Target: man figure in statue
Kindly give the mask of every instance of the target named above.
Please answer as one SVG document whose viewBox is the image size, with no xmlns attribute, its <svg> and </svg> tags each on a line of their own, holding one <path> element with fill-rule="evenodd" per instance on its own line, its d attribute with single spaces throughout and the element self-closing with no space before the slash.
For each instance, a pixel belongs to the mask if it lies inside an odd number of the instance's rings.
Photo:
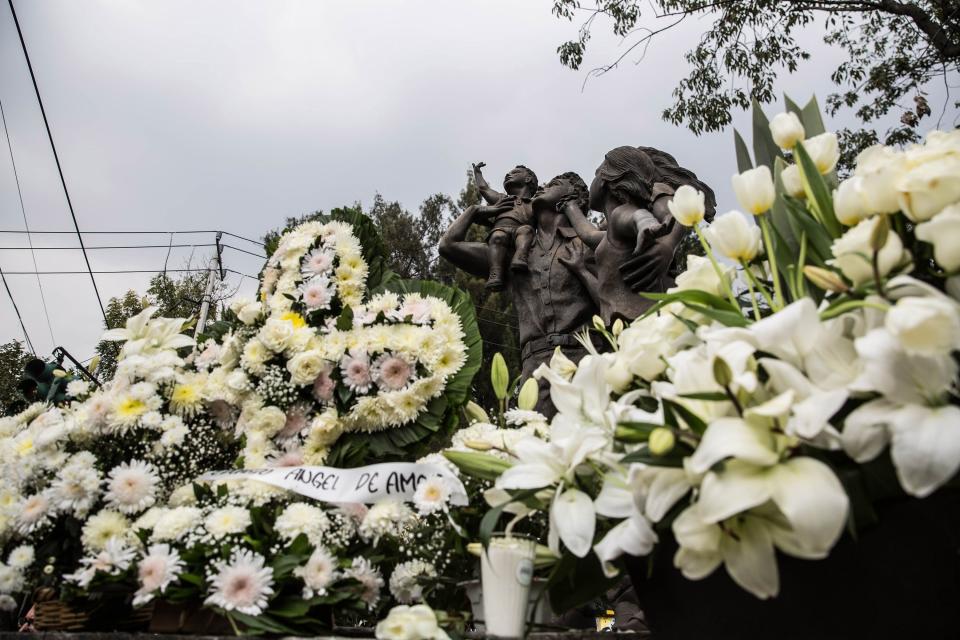
<svg viewBox="0 0 960 640">
<path fill-rule="evenodd" d="M 527 256 L 533 236 L 531 198 L 537 189 L 537 178 L 534 172 L 523 165 L 519 165 L 506 174 L 503 185 L 505 193 L 501 193 L 491 188 L 480 170 L 486 165 L 481 162 L 473 165 L 474 177 L 479 193 L 488 204 L 499 211 L 492 223 L 477 220 L 483 224 L 492 224 L 492 229 L 487 239 L 490 252 L 490 266 L 486 289 L 499 292 L 505 288 L 505 273 L 508 265 L 512 270 L 527 270 Z M 515 247 L 512 261 L 510 257 L 510 246 Z"/>
<path fill-rule="evenodd" d="M 536 192 L 530 203 L 534 224 L 528 260 L 528 269 L 511 271 L 506 278 L 506 284 L 518 313 L 523 379 L 529 378 L 540 364 L 548 362 L 557 346 L 570 360 L 577 361 L 587 352 L 573 335 L 589 324 L 599 308 L 575 270 L 588 271 L 593 260 L 593 252 L 579 237 L 566 218 L 557 211 L 557 205 L 570 195 L 575 195 L 581 207 L 588 207 L 588 190 L 582 179 L 575 173 L 566 173 L 556 177 Z M 487 277 L 494 270 L 496 257 L 492 247 L 480 242 L 468 242 L 464 240 L 470 227 L 486 209 L 475 205 L 468 208 L 451 224 L 440 241 L 439 254 L 461 269 L 480 277 Z M 555 410 L 549 398 L 549 385 L 542 381 L 537 410 L 551 418 Z"/>
</svg>

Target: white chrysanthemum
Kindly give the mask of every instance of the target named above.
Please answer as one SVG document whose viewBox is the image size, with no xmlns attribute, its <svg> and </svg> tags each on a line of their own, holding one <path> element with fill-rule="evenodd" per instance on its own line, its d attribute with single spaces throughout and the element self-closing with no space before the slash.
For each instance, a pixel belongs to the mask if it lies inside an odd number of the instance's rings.
<svg viewBox="0 0 960 640">
<path fill-rule="evenodd" d="M 155 507 L 150 508 L 136 520 L 133 522 L 132 529 L 133 531 L 146 530 L 151 530 L 168 509 L 165 507 Z"/>
<path fill-rule="evenodd" d="M 202 517 L 202 512 L 199 508 L 188 506 L 181 506 L 166 511 L 159 519 L 154 526 L 153 533 L 151 540 L 160 542 L 165 541 L 173 541 L 184 535 L 199 523 Z"/>
<path fill-rule="evenodd" d="M 353 559 L 351 567 L 344 571 L 344 577 L 356 579 L 362 585 L 363 591 L 361 595 L 362 600 L 366 603 L 369 609 L 373 609 L 379 600 L 380 596 L 380 592 L 384 584 L 382 576 L 377 568 L 373 567 L 368 558 L 358 557 Z"/>
<path fill-rule="evenodd" d="M 384 500 L 370 507 L 358 529 L 361 536 L 365 541 L 372 541 L 375 546 L 383 536 L 398 537 L 405 533 L 416 521 L 416 517 L 412 510 L 404 503 L 394 500 Z"/>
<path fill-rule="evenodd" d="M 51 516 L 51 501 L 46 493 L 40 493 L 25 498 L 18 506 L 16 518 L 16 528 L 23 535 L 29 534 L 46 524 Z"/>
<path fill-rule="evenodd" d="M 275 522 L 274 528 L 280 536 L 288 540 L 292 540 L 303 533 L 313 545 L 318 545 L 322 539 L 323 534 L 329 526 L 329 519 L 323 510 L 318 507 L 301 502 L 296 502 L 287 506 Z"/>
<path fill-rule="evenodd" d="M 265 566 L 265 557 L 248 550 L 238 550 L 233 553 L 229 562 L 218 562 L 215 566 L 216 574 L 209 579 L 213 592 L 206 598 L 205 603 L 214 605 L 228 611 L 236 611 L 249 615 L 259 615 L 268 605 L 268 597 L 273 594 L 273 573 L 271 568 Z"/>
<path fill-rule="evenodd" d="M 5 594 L 9 594 L 18 593 L 23 590 L 25 583 L 25 579 L 22 572 L 16 568 L 0 564 L 0 593 Z"/>
<path fill-rule="evenodd" d="M 107 483 L 107 492 L 104 497 L 108 505 L 125 514 L 135 514 L 155 504 L 159 480 L 156 468 L 152 465 L 140 460 L 134 460 L 120 465 L 109 471 Z"/>
<path fill-rule="evenodd" d="M 421 601 L 423 597 L 423 587 L 420 581 L 435 579 L 438 575 L 436 569 L 430 564 L 421 560 L 414 559 L 398 564 L 391 575 L 389 583 L 389 589 L 394 598 L 403 605 Z"/>
<path fill-rule="evenodd" d="M 197 501 L 195 492 L 192 484 L 187 484 L 179 487 L 173 491 L 167 501 L 167 505 L 170 507 L 191 506 L 195 505 Z"/>
<path fill-rule="evenodd" d="M 7 560 L 8 565 L 16 569 L 23 570 L 30 566 L 35 561 L 35 551 L 33 547 L 25 544 L 14 548 L 10 553 Z"/>
<path fill-rule="evenodd" d="M 75 573 L 63 575 L 64 579 L 75 583 L 82 588 L 87 588 L 97 572 L 113 575 L 117 575 L 126 570 L 130 565 L 135 556 L 135 551 L 120 538 L 112 537 L 106 541 L 104 547 L 92 556 L 80 559 L 80 568 Z"/>
<path fill-rule="evenodd" d="M 81 540 L 85 549 L 92 550 L 99 550 L 104 549 L 108 541 L 112 538 L 124 539 L 130 531 L 130 524 L 126 517 L 116 511 L 106 510 L 101 510 L 87 520 L 82 529 Z"/>
<path fill-rule="evenodd" d="M 243 349 L 240 361 L 242 368 L 254 374 L 258 374 L 263 372 L 265 368 L 265 363 L 274 356 L 271 351 L 258 338 L 253 338 L 247 342 Z"/>
<path fill-rule="evenodd" d="M 348 355 L 344 356 L 340 363 L 340 368 L 343 382 L 352 390 L 358 393 L 367 393 L 370 389 L 373 382 L 369 357 L 365 352 L 352 348 Z"/>
<path fill-rule="evenodd" d="M 178 415 L 188 418 L 194 416 L 203 409 L 203 391 L 206 380 L 205 374 L 184 374 L 173 386 L 169 398 L 169 409 Z"/>
<path fill-rule="evenodd" d="M 322 596 L 327 594 L 327 588 L 339 578 L 337 559 L 325 548 L 321 546 L 317 546 L 305 565 L 294 570 L 294 575 L 301 578 L 304 582 L 304 588 L 302 594 L 303 598 L 312 598 L 316 595 Z"/>
<path fill-rule="evenodd" d="M 449 482 L 446 478 L 440 476 L 436 476 L 422 480 L 415 493 L 413 501 L 420 515 L 427 515 L 438 512 L 447 510 L 451 489 Z"/>
<path fill-rule="evenodd" d="M 219 539 L 225 536 L 233 534 L 242 533 L 252 522 L 250 514 L 246 508 L 235 506 L 227 506 L 215 510 L 208 514 L 204 521 L 204 527 L 213 537 Z"/>
<path fill-rule="evenodd" d="M 137 425 L 144 414 L 151 409 L 146 402 L 130 393 L 121 393 L 113 401 L 108 419 L 111 426 L 118 429 L 124 429 L 131 428 Z"/>
<path fill-rule="evenodd" d="M 170 448 L 180 446 L 184 441 L 189 432 L 188 428 L 182 424 L 163 432 L 158 442 L 162 448 Z"/>
<path fill-rule="evenodd" d="M 50 491 L 50 498 L 55 508 L 61 512 L 70 512 L 79 517 L 85 517 L 100 494 L 101 476 L 93 465 L 87 466 L 74 462 L 80 454 L 76 454 L 51 484 Z"/>
<path fill-rule="evenodd" d="M 138 606 L 151 601 L 158 591 L 162 594 L 171 583 L 178 578 L 183 569 L 183 563 L 177 551 L 166 544 L 158 544 L 149 547 L 145 556 L 140 560 L 138 568 L 138 579 L 140 587 L 134 594 L 133 605 Z"/>
<path fill-rule="evenodd" d="M 9 613 L 17 609 L 18 605 L 17 601 L 13 597 L 8 594 L 0 594 L 0 611 Z"/>
<path fill-rule="evenodd" d="M 90 385 L 86 380 L 76 379 L 67 384 L 66 391 L 68 395 L 74 398 L 80 398 L 86 395 L 89 391 Z"/>
</svg>

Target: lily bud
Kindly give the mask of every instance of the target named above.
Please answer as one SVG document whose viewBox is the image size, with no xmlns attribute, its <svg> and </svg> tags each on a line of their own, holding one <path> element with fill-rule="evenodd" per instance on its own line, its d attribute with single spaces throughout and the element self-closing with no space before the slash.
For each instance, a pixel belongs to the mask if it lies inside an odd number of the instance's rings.
<svg viewBox="0 0 960 640">
<path fill-rule="evenodd" d="M 850 289 L 835 272 L 811 265 L 807 265 L 803 269 L 804 276 L 820 289 L 836 293 L 842 293 Z"/>
<path fill-rule="evenodd" d="M 822 176 L 830 172 L 835 168 L 840 156 L 838 141 L 836 134 L 831 132 L 827 132 L 813 137 L 803 141 L 803 145 L 804 149 L 813 161 Z"/>
<path fill-rule="evenodd" d="M 614 336 L 617 337 L 623 332 L 624 328 L 624 323 L 622 319 L 619 318 L 615 320 L 612 326 L 612 330 L 611 331 Z"/>
<path fill-rule="evenodd" d="M 529 378 L 522 386 L 519 393 L 517 405 L 519 409 L 526 410 L 532 410 L 536 405 L 539 395 L 539 386 L 537 381 L 533 378 Z"/>
<path fill-rule="evenodd" d="M 473 542 L 467 544 L 466 548 L 467 552 L 474 556 L 481 557 L 483 552 L 482 543 L 478 542 Z"/>
<path fill-rule="evenodd" d="M 673 450 L 676 443 L 676 439 L 672 430 L 662 427 L 654 428 L 650 434 L 648 442 L 648 448 L 653 455 L 660 456 L 665 455 Z"/>
<path fill-rule="evenodd" d="M 468 401 L 464 409 L 467 416 L 471 423 L 476 422 L 482 422 L 486 423 L 490 422 L 489 417 L 483 408 L 473 401 Z"/>
<path fill-rule="evenodd" d="M 681 185 L 667 204 L 669 210 L 674 219 L 683 226 L 692 227 L 704 219 L 705 211 L 705 194 L 688 185 Z"/>
<path fill-rule="evenodd" d="M 715 380 L 720 386 L 725 388 L 729 387 L 733 380 L 733 373 L 728 363 L 721 357 L 715 357 L 713 361 L 713 375 Z"/>
<path fill-rule="evenodd" d="M 53 376 L 60 378 L 66 377 L 67 375 L 66 371 L 65 371 L 61 369 L 54 369 L 52 372 Z"/>
<path fill-rule="evenodd" d="M 762 165 L 758 167 L 733 176 L 732 184 L 736 197 L 743 209 L 756 216 L 762 214 L 770 209 L 775 197 L 775 190 L 769 167 Z"/>
<path fill-rule="evenodd" d="M 781 182 L 786 193 L 795 198 L 805 198 L 806 195 L 803 186 L 799 168 L 796 164 L 791 164 L 783 169 L 780 175 Z"/>
<path fill-rule="evenodd" d="M 796 143 L 805 138 L 805 130 L 798 116 L 792 112 L 785 112 L 776 115 L 770 122 L 769 126 L 774 141 L 781 149 L 788 150 L 792 149 Z"/>
<path fill-rule="evenodd" d="M 606 332 L 606 327 L 601 317 L 595 314 L 592 318 L 592 323 L 595 329 L 601 332 Z"/>
<path fill-rule="evenodd" d="M 509 384 L 509 372 L 505 361 L 501 353 L 498 352 L 493 356 L 491 368 L 491 382 L 494 393 L 498 400 L 502 400 L 506 398 L 507 394 L 507 388 Z"/>
<path fill-rule="evenodd" d="M 492 445 L 486 441 L 471 439 L 464 441 L 464 445 L 471 449 L 479 451 L 486 451 L 491 449 Z"/>
</svg>

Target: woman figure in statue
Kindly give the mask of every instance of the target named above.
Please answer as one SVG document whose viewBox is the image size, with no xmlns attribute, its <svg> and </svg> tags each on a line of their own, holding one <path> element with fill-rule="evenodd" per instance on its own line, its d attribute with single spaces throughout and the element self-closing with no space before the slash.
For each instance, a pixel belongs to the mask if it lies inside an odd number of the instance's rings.
<svg viewBox="0 0 960 640">
<path fill-rule="evenodd" d="M 711 220 L 715 212 L 716 200 L 713 191 L 690 171 L 679 166 L 672 156 L 655 148 L 622 146 L 607 153 L 590 187 L 590 208 L 605 215 L 606 229 L 597 229 L 587 218 L 574 199 L 566 199 L 559 207 L 586 245 L 594 249 L 596 258 L 596 276 L 583 268 L 577 271 L 601 309 L 601 317 L 608 326 L 618 318 L 628 322 L 638 317 L 654 302 L 638 294 L 642 292 L 663 292 L 674 283 L 667 273 L 675 252 L 687 230 L 672 219 L 667 206 L 676 188 L 686 183 L 705 193 L 706 219 Z"/>
</svg>

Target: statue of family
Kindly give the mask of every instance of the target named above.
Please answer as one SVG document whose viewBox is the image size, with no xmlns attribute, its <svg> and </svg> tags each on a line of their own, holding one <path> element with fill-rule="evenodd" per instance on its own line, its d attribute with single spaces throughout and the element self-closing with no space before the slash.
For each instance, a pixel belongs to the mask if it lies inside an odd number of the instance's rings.
<svg viewBox="0 0 960 640">
<path fill-rule="evenodd" d="M 508 290 L 518 315 L 523 379 L 529 378 L 540 364 L 549 361 L 556 347 L 576 363 L 587 352 L 574 336 L 598 314 L 608 326 L 618 319 L 629 323 L 654 304 L 640 292 L 664 292 L 673 284 L 667 272 L 686 229 L 673 220 L 667 205 L 677 188 L 687 184 L 705 193 L 706 217 L 711 219 L 717 204 L 712 190 L 670 155 L 655 148 L 624 146 L 608 151 L 589 188 L 579 175 L 567 171 L 539 187 L 535 172 L 520 164 L 505 175 L 502 194 L 489 186 L 482 174 L 483 162 L 473 166 L 475 179 L 484 203 L 468 207 L 448 228 L 440 241 L 439 254 L 459 268 L 487 280 L 488 290 Z M 467 234 L 473 223 L 491 227 L 486 242 L 466 241 Z M 545 382 L 541 384 L 538 408 L 549 416 L 554 412 Z M 604 222 L 595 226 L 586 215 L 591 210 L 603 213 Z"/>
</svg>

